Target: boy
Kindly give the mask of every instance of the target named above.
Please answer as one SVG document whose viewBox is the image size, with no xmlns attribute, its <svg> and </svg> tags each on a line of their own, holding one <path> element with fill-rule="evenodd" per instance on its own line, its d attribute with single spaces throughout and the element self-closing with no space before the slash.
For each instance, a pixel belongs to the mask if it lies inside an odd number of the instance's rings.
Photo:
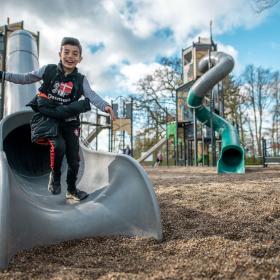
<svg viewBox="0 0 280 280">
<path fill-rule="evenodd" d="M 58 65 L 49 64 L 29 73 L 20 74 L 4 72 L 0 71 L 0 78 L 15 83 L 24 84 L 33 83 L 42 80 L 44 81 L 39 89 L 39 96 L 46 96 L 47 99 L 58 105 L 66 106 L 78 100 L 83 94 L 94 105 L 99 109 L 110 114 L 111 118 L 115 120 L 114 112 L 108 104 L 92 90 L 86 77 L 79 73 L 76 65 L 82 61 L 82 46 L 77 38 L 66 37 L 62 40 L 59 54 L 60 60 Z M 55 137 L 41 139 L 44 143 L 48 142 L 50 146 L 51 170 L 48 187 L 48 190 L 55 195 L 61 193 L 61 187 L 60 182 L 62 161 L 65 153 L 67 160 L 68 166 L 66 183 L 68 184 L 66 196 L 67 199 L 72 199 L 79 201 L 86 198 L 88 194 L 76 188 L 76 183 L 79 166 L 79 139 L 80 125 L 79 116 L 77 115 L 59 122 L 57 133 Z"/>
</svg>

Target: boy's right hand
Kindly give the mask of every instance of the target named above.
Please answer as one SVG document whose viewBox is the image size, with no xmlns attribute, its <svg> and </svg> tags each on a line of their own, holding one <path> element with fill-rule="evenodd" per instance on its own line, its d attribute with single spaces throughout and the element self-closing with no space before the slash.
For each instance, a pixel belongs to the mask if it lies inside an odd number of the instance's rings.
<svg viewBox="0 0 280 280">
<path fill-rule="evenodd" d="M 109 114 L 110 114 L 112 120 L 115 121 L 116 119 L 116 117 L 113 110 L 111 106 L 107 105 L 106 107 L 105 105 L 104 112 L 105 112 Z"/>
</svg>

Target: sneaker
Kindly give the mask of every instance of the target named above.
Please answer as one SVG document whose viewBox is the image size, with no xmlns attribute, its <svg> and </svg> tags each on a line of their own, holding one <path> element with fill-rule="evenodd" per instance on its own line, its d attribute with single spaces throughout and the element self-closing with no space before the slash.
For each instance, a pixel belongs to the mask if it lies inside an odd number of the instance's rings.
<svg viewBox="0 0 280 280">
<path fill-rule="evenodd" d="M 78 189 L 74 189 L 76 190 L 69 192 L 71 191 L 67 191 L 66 195 L 66 199 L 72 199 L 76 201 L 80 201 L 83 200 L 88 197 L 88 193 L 85 192 Z"/>
<path fill-rule="evenodd" d="M 54 179 L 54 176 L 52 172 L 51 172 L 49 177 L 48 190 L 48 191 L 54 195 L 57 195 L 61 193 L 61 187 L 60 182 L 56 182 L 58 181 Z"/>
</svg>

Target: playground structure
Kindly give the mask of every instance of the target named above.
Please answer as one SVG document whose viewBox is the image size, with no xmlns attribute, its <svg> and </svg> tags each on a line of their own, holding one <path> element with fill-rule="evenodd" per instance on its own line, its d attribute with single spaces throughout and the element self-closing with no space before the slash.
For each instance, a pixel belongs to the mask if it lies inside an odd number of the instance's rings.
<svg viewBox="0 0 280 280">
<path fill-rule="evenodd" d="M 197 165 L 199 164 L 216 166 L 216 144 L 219 140 L 211 128 L 208 128 L 202 124 L 198 124 L 193 110 L 187 105 L 187 99 L 191 88 L 197 79 L 199 79 L 202 75 L 198 68 L 198 64 L 201 58 L 210 52 L 217 49 L 217 45 L 207 38 L 201 38 L 199 37 L 197 42 L 193 42 L 192 46 L 186 48 L 182 50 L 182 76 L 183 84 L 176 89 L 176 125 L 173 129 L 176 136 L 175 147 L 175 156 L 177 165 Z M 222 91 L 222 87 L 218 84 L 211 92 L 207 99 L 205 100 L 206 104 L 210 105 L 211 111 L 215 111 L 219 113 L 223 113 L 223 103 L 220 98 Z"/>
<path fill-rule="evenodd" d="M 0 268 L 5 268 L 14 254 L 20 250 L 42 245 L 54 244 L 66 240 L 97 236 L 117 235 L 151 237 L 158 239 L 162 239 L 162 232 L 159 208 L 152 184 L 143 169 L 135 160 L 128 156 L 92 151 L 82 146 L 80 148 L 81 165 L 78 182 L 78 187 L 90 194 L 88 199 L 78 204 L 71 204 L 65 200 L 66 186 L 62 183 L 62 195 L 54 196 L 47 192 L 47 187 L 49 171 L 49 148 L 31 143 L 29 122 L 32 117 L 33 112 L 24 106 L 35 96 L 37 88 L 36 84 L 26 85 L 16 85 L 2 82 L 1 101 L 4 105 L 3 116 L 0 126 L 0 178 L 1 182 L 0 193 Z M 38 46 L 39 38 L 34 37 L 33 33 L 23 30 L 23 24 L 12 30 L 9 25 L 5 26 L 1 35 L 1 39 L 4 43 L 0 53 L 4 62 L 2 69 L 11 72 L 28 72 L 38 67 Z M 65 182 L 66 170 L 65 163 L 62 172 L 62 182 Z"/>
<path fill-rule="evenodd" d="M 97 109 L 93 111 L 89 112 L 83 114 L 81 122 L 81 141 L 86 147 L 97 151 L 100 147 L 99 142 L 99 134 L 102 142 L 107 139 L 108 144 L 107 151 L 112 152 L 123 153 L 126 146 L 129 146 L 131 150 L 131 156 L 133 156 L 133 99 L 126 98 L 119 95 L 115 100 L 110 103 L 112 107 L 117 120 L 111 121 L 111 120 L 107 113 L 102 112 Z M 101 133 L 107 131 L 107 135 Z M 103 143 L 103 150 L 106 149 Z"/>
<path fill-rule="evenodd" d="M 202 124 L 203 125 L 198 124 L 193 111 L 187 104 L 187 99 L 191 88 L 194 83 L 203 73 L 198 70 L 198 63 L 201 58 L 212 50 L 216 50 L 217 46 L 213 42 L 206 38 L 199 38 L 198 42 L 194 42 L 190 47 L 182 50 L 182 79 L 183 83 L 176 90 L 176 113 L 175 120 L 171 121 L 171 122 L 167 120 L 166 127 L 166 133 L 165 138 L 167 139 L 165 147 L 166 153 L 166 164 L 182 165 L 189 166 L 200 164 L 216 166 L 216 143 L 220 144 L 220 140 L 211 129 Z M 206 103 L 211 105 L 211 110 L 219 113 L 223 111 L 223 103 L 220 98 L 222 91 L 222 87 L 219 83 L 211 92 L 210 98 L 206 99 Z"/>
<path fill-rule="evenodd" d="M 122 154 L 126 146 L 129 146 L 131 149 L 131 156 L 133 156 L 133 99 L 120 96 L 110 103 L 114 111 L 117 120 L 111 121 L 111 120 L 107 113 L 102 112 L 97 109 L 87 113 L 83 114 L 81 121 L 81 140 L 84 146 L 93 150 L 99 150 L 99 134 L 102 142 L 107 139 L 108 144 L 107 151 L 112 152 L 120 152 L 120 150 Z M 107 131 L 107 135 L 101 133 Z M 106 149 L 103 143 L 103 150 Z"/>
<path fill-rule="evenodd" d="M 93 110 L 82 115 L 81 120 L 81 134 L 80 136 L 81 140 L 85 147 L 96 150 L 98 150 L 99 146 L 99 136 L 102 132 L 106 130 L 109 131 L 109 135 L 110 135 L 112 127 L 111 123 L 110 118 L 106 113 L 101 112 L 97 109 L 95 109 L 93 113 Z M 112 151 L 110 149 L 110 142 L 108 146 L 108 151 Z M 96 118 L 92 121 L 92 116 Z M 85 117 L 87 114 L 87 118 Z"/>
<path fill-rule="evenodd" d="M 204 56 L 200 61 L 198 66 L 200 71 L 205 74 L 192 85 L 188 97 L 188 103 L 189 107 L 194 109 L 196 118 L 208 126 L 212 126 L 214 130 L 218 131 L 222 138 L 222 147 L 219 160 L 218 161 L 218 173 L 245 173 L 244 154 L 244 150 L 240 145 L 238 132 L 230 123 L 213 112 L 211 112 L 202 104 L 204 97 L 211 88 L 229 74 L 233 68 L 234 64 L 232 57 L 220 52 L 214 52 L 209 56 Z M 214 67 L 210 69 L 209 65 L 214 65 Z"/>
<path fill-rule="evenodd" d="M 222 79 L 228 75 L 232 69 L 234 64 L 233 59 L 228 55 L 217 52 L 217 47 L 212 40 L 205 38 L 199 38 L 198 42 L 194 43 L 191 47 L 182 50 L 183 69 L 182 76 L 183 84 L 176 89 L 176 120 L 166 124 L 166 136 L 147 151 L 138 161 L 141 162 L 151 154 L 155 153 L 159 149 L 165 144 L 166 150 L 166 164 L 169 165 L 171 153 L 175 165 L 197 165 L 199 164 L 216 166 L 216 158 L 218 153 L 220 156 L 217 169 L 218 173 L 245 173 L 244 152 L 239 142 L 239 137 L 236 128 L 223 118 L 224 112 Z M 196 123 L 198 119 L 201 123 Z"/>
<path fill-rule="evenodd" d="M 182 75 L 184 84 L 177 89 L 177 108 L 176 157 L 179 164 L 182 162 L 189 165 L 198 165 L 198 163 L 216 166 L 216 160 L 217 154 L 223 154 L 226 149 L 224 147 L 226 139 L 223 127 L 227 127 L 226 131 L 230 131 L 229 141 L 233 141 L 240 152 L 240 161 L 242 164 L 237 168 L 235 163 L 232 168 L 225 168 L 234 160 L 229 150 L 225 156 L 225 162 L 222 167 L 220 159 L 218 163 L 217 173 L 244 173 L 244 154 L 243 150 L 240 146 L 237 131 L 232 125 L 223 119 L 224 112 L 223 89 L 222 79 L 226 77 L 233 68 L 233 60 L 223 58 L 220 62 L 216 57 L 217 45 L 213 42 L 212 37 L 210 39 L 206 38 L 199 38 L 197 42 L 182 51 L 183 69 Z M 183 155 L 183 162 L 180 154 Z M 196 123 L 198 119 L 201 123 Z"/>
<path fill-rule="evenodd" d="M 123 153 L 126 146 L 130 146 L 131 152 L 131 156 L 133 156 L 133 98 L 126 98 L 122 96 L 118 96 L 115 100 L 110 103 L 112 107 L 115 115 L 116 116 L 116 120 L 112 122 L 111 130 L 110 135 L 110 146 L 109 151 L 120 151 Z"/>
</svg>

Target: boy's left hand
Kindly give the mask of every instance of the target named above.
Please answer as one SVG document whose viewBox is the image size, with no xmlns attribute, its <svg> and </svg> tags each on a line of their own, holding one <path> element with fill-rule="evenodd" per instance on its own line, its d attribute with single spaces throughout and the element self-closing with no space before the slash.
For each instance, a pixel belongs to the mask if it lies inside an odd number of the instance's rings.
<svg viewBox="0 0 280 280">
<path fill-rule="evenodd" d="M 115 121 L 116 119 L 114 112 L 111 106 L 106 106 L 104 109 L 104 111 L 109 114 L 110 114 L 112 120 Z"/>
</svg>

